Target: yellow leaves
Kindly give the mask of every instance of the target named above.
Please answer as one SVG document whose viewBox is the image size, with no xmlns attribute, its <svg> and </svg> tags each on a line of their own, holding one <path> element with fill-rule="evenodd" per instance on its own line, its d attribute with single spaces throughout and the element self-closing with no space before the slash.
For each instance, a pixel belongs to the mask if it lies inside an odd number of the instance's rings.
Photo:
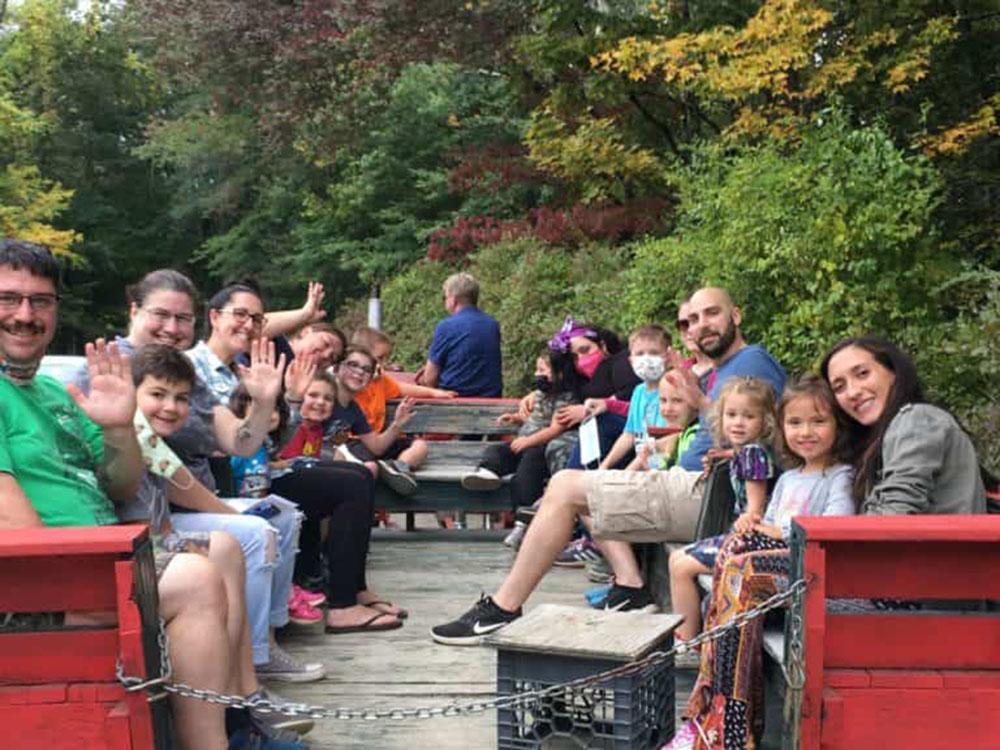
<svg viewBox="0 0 1000 750">
<path fill-rule="evenodd" d="M 37 167 L 9 165 L 0 175 L 0 229 L 6 237 L 15 237 L 44 244 L 56 254 L 71 259 L 79 257 L 70 249 L 74 243 L 82 239 L 82 235 L 74 231 L 57 229 L 49 223 L 65 209 L 74 192 L 42 178 Z"/>
<path fill-rule="evenodd" d="M 955 40 L 958 35 L 955 29 L 956 18 L 943 16 L 930 19 L 924 28 L 908 42 L 893 66 L 888 70 L 885 85 L 894 93 L 904 93 L 910 90 L 912 84 L 924 79 L 929 71 L 930 59 L 934 49 L 940 45 Z"/>
<path fill-rule="evenodd" d="M 556 117 L 551 107 L 545 106 L 534 114 L 525 136 L 529 159 L 541 169 L 555 176 L 581 186 L 583 203 L 588 203 L 599 200 L 622 200 L 637 188 L 662 183 L 664 179 L 664 167 L 656 155 L 650 150 L 626 144 L 617 124 L 610 118 L 597 118 L 583 121 L 573 130 Z"/>
<path fill-rule="evenodd" d="M 951 156 L 963 153 L 976 139 L 992 135 L 1000 135 L 1000 94 L 996 94 L 988 102 L 969 118 L 937 134 L 919 139 L 917 143 L 928 156 Z"/>
</svg>

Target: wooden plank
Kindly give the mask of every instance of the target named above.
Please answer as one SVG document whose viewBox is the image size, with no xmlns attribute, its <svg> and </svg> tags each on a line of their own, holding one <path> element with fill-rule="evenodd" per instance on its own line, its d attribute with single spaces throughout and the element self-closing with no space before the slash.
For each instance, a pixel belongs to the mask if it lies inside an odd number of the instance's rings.
<svg viewBox="0 0 1000 750">
<path fill-rule="evenodd" d="M 990 541 L 966 541 L 848 541 L 824 542 L 827 552 L 827 572 L 826 595 L 830 598 L 961 599 L 967 600 L 1000 599 L 1000 544 Z"/>
<path fill-rule="evenodd" d="M 823 645 L 825 666 L 829 668 L 990 669 L 1000 664 L 1000 616 L 985 614 L 949 614 L 902 612 L 827 616 L 825 641 Z"/>
<path fill-rule="evenodd" d="M 52 527 L 32 529 L 0 530 L 0 558 L 63 555 L 105 555 L 111 553 L 131 553 L 142 539 L 148 535 L 148 526 L 134 524 L 100 527 Z"/>
<path fill-rule="evenodd" d="M 68 690 L 73 688 L 63 682 L 37 685 L 22 685 L 0 686 L 0 705 L 26 705 L 60 703 L 67 702 Z"/>
<path fill-rule="evenodd" d="M 682 616 L 608 611 L 544 604 L 487 639 L 489 645 L 498 649 L 627 661 L 642 657 L 668 638 L 682 620 Z"/>
<path fill-rule="evenodd" d="M 823 726 L 822 750 L 856 750 L 860 748 L 906 748 L 910 750 L 950 750 L 954 748 L 979 748 L 996 747 L 1000 729 L 1000 711 L 996 710 L 1000 696 L 1000 690 L 941 690 L 886 688 L 828 690 L 824 697 L 824 710 L 827 716 Z M 803 743 L 802 747 L 820 747 L 818 741 L 815 746 Z"/>
<path fill-rule="evenodd" d="M 0 558 L 0 611 L 15 612 L 50 612 L 82 610 L 110 610 L 115 608 L 116 600 L 114 573 L 115 555 L 106 552 L 99 556 L 68 556 L 59 554 L 49 557 Z"/>
<path fill-rule="evenodd" d="M 823 681 L 826 628 L 826 600 L 824 588 L 826 583 L 826 554 L 822 546 L 809 540 L 801 551 L 801 575 L 811 584 L 806 588 L 803 599 L 804 639 L 804 687 L 802 691 L 801 714 L 799 733 L 800 747 L 812 750 L 820 747 L 823 700 Z"/>
<path fill-rule="evenodd" d="M 85 681 L 113 681 L 118 642 L 117 631 L 110 629 L 68 629 L 56 631 L 0 634 L 0 681 L 10 684 L 34 684 Z"/>
<path fill-rule="evenodd" d="M 441 433 L 455 435 L 509 435 L 516 434 L 518 425 L 497 424 L 497 418 L 501 415 L 517 409 L 518 404 L 516 400 L 506 399 L 474 399 L 428 400 L 417 400 L 413 416 L 404 429 L 407 434 L 430 433 Z M 387 407 L 387 421 L 391 421 L 397 401 L 390 401 Z"/>
<path fill-rule="evenodd" d="M 106 725 L 106 720 L 111 706 L 99 703 L 65 703 L 24 707 L 0 706 L 0 725 L 9 742 L 14 738 L 30 738 L 30 742 L 23 744 L 7 744 L 6 747 L 36 748 L 48 750 L 129 750 L 131 744 L 112 744 L 109 740 L 121 736 L 116 734 L 109 738 Z"/>
<path fill-rule="evenodd" d="M 1000 542 L 1000 515 L 981 514 L 977 515 L 918 515 L 902 516 L 796 517 L 792 522 L 804 529 L 809 541 L 944 541 Z"/>
</svg>

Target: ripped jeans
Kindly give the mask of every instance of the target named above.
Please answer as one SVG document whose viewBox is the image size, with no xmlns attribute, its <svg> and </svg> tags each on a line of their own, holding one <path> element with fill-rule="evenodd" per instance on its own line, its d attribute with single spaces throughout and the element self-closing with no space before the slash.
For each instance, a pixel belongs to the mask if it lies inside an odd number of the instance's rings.
<svg viewBox="0 0 1000 750">
<path fill-rule="evenodd" d="M 267 520 L 255 515 L 203 513 L 173 513 L 170 520 L 177 531 L 225 531 L 237 539 L 245 556 L 246 574 L 246 605 L 251 631 L 253 661 L 256 666 L 269 662 L 269 626 L 280 627 L 288 623 L 288 606 L 302 515 L 293 504 L 277 496 L 270 497 L 281 510 L 279 514 Z"/>
</svg>

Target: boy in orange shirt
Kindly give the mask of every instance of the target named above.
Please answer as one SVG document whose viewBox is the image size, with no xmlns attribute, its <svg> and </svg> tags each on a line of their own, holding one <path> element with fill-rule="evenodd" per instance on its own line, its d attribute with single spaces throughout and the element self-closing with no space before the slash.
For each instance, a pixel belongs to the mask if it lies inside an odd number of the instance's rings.
<svg viewBox="0 0 1000 750">
<path fill-rule="evenodd" d="M 363 327 L 355 330 L 350 344 L 370 351 L 376 360 L 376 371 L 367 386 L 362 390 L 354 394 L 354 401 L 360 407 L 373 431 L 380 434 L 385 427 L 388 400 L 405 397 L 426 398 L 454 398 L 454 392 L 397 381 L 385 372 L 384 366 L 393 352 L 393 343 L 387 335 L 373 328 Z M 379 464 L 381 471 L 390 475 L 396 473 L 409 474 L 425 461 L 428 449 L 425 440 L 403 437 L 395 441 Z"/>
</svg>

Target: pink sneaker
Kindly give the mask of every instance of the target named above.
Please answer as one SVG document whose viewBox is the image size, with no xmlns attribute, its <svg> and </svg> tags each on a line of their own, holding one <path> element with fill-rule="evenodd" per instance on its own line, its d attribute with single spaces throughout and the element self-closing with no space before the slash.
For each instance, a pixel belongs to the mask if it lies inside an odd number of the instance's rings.
<svg viewBox="0 0 1000 750">
<path fill-rule="evenodd" d="M 313 607 L 318 607 L 327 601 L 326 595 L 322 593 L 305 589 L 293 583 L 292 592 L 289 601 L 290 605 L 293 599 L 297 599 L 304 602 Z"/>
<path fill-rule="evenodd" d="M 671 741 L 660 748 L 660 750 L 692 750 L 698 736 L 698 732 L 694 721 L 686 721 L 675 733 Z"/>
<path fill-rule="evenodd" d="M 301 599 L 290 600 L 288 609 L 290 622 L 300 625 L 310 625 L 323 621 L 323 615 L 322 611 L 310 605 Z"/>
</svg>

